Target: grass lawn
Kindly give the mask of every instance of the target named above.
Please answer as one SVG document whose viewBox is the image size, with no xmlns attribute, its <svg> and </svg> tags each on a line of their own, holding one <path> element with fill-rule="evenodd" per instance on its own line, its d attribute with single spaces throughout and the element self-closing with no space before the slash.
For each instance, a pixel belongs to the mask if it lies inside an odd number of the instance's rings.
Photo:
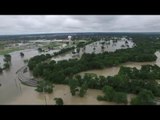
<svg viewBox="0 0 160 120">
<path fill-rule="evenodd" d="M 46 48 L 48 47 L 55 48 L 60 46 L 62 44 L 60 43 L 51 43 L 48 45 L 43 46 Z"/>
<path fill-rule="evenodd" d="M 12 48 L 10 49 L 6 49 L 0 50 L 0 55 L 2 55 L 10 53 L 16 51 L 23 50 L 19 48 Z"/>
</svg>

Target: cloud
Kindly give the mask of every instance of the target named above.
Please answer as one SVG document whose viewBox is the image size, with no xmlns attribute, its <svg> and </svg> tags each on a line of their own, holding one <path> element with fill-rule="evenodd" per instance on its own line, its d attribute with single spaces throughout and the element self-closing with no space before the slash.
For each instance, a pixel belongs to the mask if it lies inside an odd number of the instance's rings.
<svg viewBox="0 0 160 120">
<path fill-rule="evenodd" d="M 160 15 L 0 15 L 0 35 L 9 34 L 25 34 L 44 33 L 50 33 L 71 32 L 160 32 Z"/>
</svg>

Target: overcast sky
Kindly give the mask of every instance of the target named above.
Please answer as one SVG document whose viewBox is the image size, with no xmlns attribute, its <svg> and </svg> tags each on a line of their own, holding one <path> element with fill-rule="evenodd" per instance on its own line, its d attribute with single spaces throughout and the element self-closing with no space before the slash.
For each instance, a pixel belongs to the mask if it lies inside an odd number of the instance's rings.
<svg viewBox="0 0 160 120">
<path fill-rule="evenodd" d="M 133 15 L 4 15 L 6 16 L 0 15 L 0 35 L 11 34 L 25 34 L 46 33 L 51 33 L 72 32 L 160 32 L 160 15 L 152 16 L 154 15 L 141 15 L 137 16 Z"/>
</svg>

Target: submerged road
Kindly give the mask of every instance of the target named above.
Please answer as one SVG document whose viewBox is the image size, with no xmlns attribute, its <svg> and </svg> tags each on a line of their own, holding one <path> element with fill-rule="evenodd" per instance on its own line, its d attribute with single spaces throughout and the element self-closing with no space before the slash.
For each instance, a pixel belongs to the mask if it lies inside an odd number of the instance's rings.
<svg viewBox="0 0 160 120">
<path fill-rule="evenodd" d="M 33 78 L 28 78 L 24 76 L 25 71 L 28 69 L 27 66 L 24 66 L 21 68 L 16 72 L 18 76 L 18 78 L 21 82 L 22 84 L 34 87 L 38 86 L 37 85 L 37 80 L 31 79 Z"/>
</svg>

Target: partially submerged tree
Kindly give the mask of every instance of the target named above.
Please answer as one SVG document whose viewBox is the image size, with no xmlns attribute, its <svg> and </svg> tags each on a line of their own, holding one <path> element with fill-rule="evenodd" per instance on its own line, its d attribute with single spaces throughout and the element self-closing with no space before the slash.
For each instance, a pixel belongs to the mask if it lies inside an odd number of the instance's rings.
<svg viewBox="0 0 160 120">
<path fill-rule="evenodd" d="M 149 90 L 144 89 L 141 91 L 140 92 L 137 97 L 136 97 L 131 100 L 131 104 L 134 105 L 154 105 L 155 104 L 154 101 L 154 97 L 153 93 Z"/>
<path fill-rule="evenodd" d="M 70 79 L 69 81 L 70 91 L 73 97 L 75 95 L 78 87 L 78 81 L 74 79 Z"/>
<path fill-rule="evenodd" d="M 64 103 L 63 104 L 63 99 L 61 98 L 54 98 L 55 102 L 56 100 L 56 105 L 63 105 Z"/>
<path fill-rule="evenodd" d="M 44 81 L 39 81 L 36 89 L 34 89 L 38 92 L 52 93 L 53 91 L 53 87 L 55 86 L 51 85 L 53 84 L 47 81 L 43 80 Z"/>
<path fill-rule="evenodd" d="M 5 63 L 4 64 L 4 69 L 9 69 L 10 68 L 10 64 L 7 62 Z"/>
<path fill-rule="evenodd" d="M 42 48 L 38 48 L 38 52 L 43 52 Z"/>
<path fill-rule="evenodd" d="M 0 66 L 0 74 L 1 72 L 2 74 L 3 70 Z"/>
<path fill-rule="evenodd" d="M 80 86 L 79 96 L 82 97 L 84 96 L 87 91 L 88 87 L 88 85 L 86 81 L 84 84 L 82 84 L 81 88 Z"/>
<path fill-rule="evenodd" d="M 4 59 L 2 59 L 6 62 L 11 62 L 11 55 L 9 54 L 5 54 L 4 57 Z"/>
<path fill-rule="evenodd" d="M 23 57 L 24 57 L 24 53 L 22 52 L 20 52 L 20 56 Z"/>
</svg>

